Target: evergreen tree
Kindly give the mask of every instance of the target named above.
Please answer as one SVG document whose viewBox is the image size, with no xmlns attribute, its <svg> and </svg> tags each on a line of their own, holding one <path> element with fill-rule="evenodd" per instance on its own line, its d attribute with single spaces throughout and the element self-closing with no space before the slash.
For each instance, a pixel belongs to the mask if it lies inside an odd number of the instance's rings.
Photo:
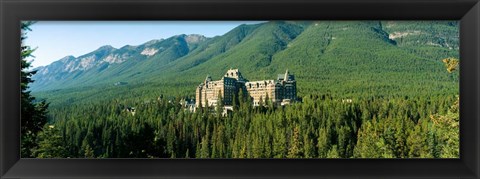
<svg viewBox="0 0 480 179">
<path fill-rule="evenodd" d="M 460 135 L 459 126 L 459 98 L 457 95 L 456 101 L 452 104 L 447 112 L 447 114 L 443 115 L 435 114 L 437 115 L 431 115 L 430 118 L 432 120 L 433 124 L 437 129 L 438 135 L 439 154 L 441 158 L 459 158 L 459 147 L 460 149 L 459 140 Z M 452 73 L 458 69 L 459 60 L 455 58 L 448 58 L 443 60 L 448 72 Z"/>
<path fill-rule="evenodd" d="M 39 146 L 36 142 L 39 132 L 41 132 L 44 126 L 47 122 L 47 114 L 49 105 L 46 101 L 42 100 L 38 101 L 32 96 L 28 90 L 28 85 L 34 81 L 30 77 L 37 72 L 30 69 L 32 63 L 27 61 L 27 57 L 33 57 L 32 53 L 33 53 L 35 49 L 33 49 L 29 46 L 23 43 L 27 36 L 26 37 L 27 32 L 32 30 L 28 27 L 34 23 L 30 21 L 21 21 L 21 31 L 22 29 L 21 38 L 22 42 L 21 51 L 21 158 L 35 157 L 32 154 L 32 150 Z"/>
<path fill-rule="evenodd" d="M 47 126 L 39 133 L 38 138 L 39 142 L 38 143 L 38 148 L 36 148 L 33 152 L 34 157 L 41 158 L 64 158 L 69 157 L 68 154 L 68 150 L 64 147 L 65 145 L 62 137 L 60 133 L 60 130 L 56 129 L 53 125 L 48 125 L 50 126 Z"/>
<path fill-rule="evenodd" d="M 217 119 L 220 119 L 222 116 L 224 109 L 224 102 L 221 91 L 218 91 L 217 98 L 217 105 L 215 110 L 216 110 L 217 115 Z"/>
<path fill-rule="evenodd" d="M 327 157 L 327 153 L 329 150 L 331 146 L 330 141 L 330 136 L 329 138 L 327 129 L 323 128 L 322 127 L 319 131 L 317 147 L 318 149 L 318 158 L 325 158 Z"/>
<path fill-rule="evenodd" d="M 90 146 L 89 144 L 86 144 L 84 151 L 84 154 L 85 158 L 95 158 L 95 155 L 93 150 Z"/>
<path fill-rule="evenodd" d="M 206 137 L 203 137 L 201 143 L 200 154 L 199 158 L 210 158 L 210 151 L 209 147 L 210 148 L 208 140 L 208 136 L 204 136 Z"/>
<path fill-rule="evenodd" d="M 308 135 L 304 135 L 304 141 L 303 139 L 304 148 L 304 152 L 305 158 L 316 158 L 314 143 L 312 139 L 310 139 Z"/>
<path fill-rule="evenodd" d="M 302 148 L 300 139 L 299 128 L 297 127 L 295 127 L 293 131 L 293 133 L 290 141 L 290 145 L 287 158 L 301 158 L 302 156 Z"/>
<path fill-rule="evenodd" d="M 285 129 L 283 129 L 279 127 L 275 129 L 275 133 L 273 141 L 273 146 L 274 158 L 282 158 L 286 157 L 287 151 L 287 146 L 286 148 L 287 142 L 287 140 L 285 134 Z"/>
<path fill-rule="evenodd" d="M 329 150 L 326 156 L 328 158 L 340 158 L 339 151 L 338 153 L 337 145 L 333 145 L 331 149 L 332 150 Z"/>
</svg>

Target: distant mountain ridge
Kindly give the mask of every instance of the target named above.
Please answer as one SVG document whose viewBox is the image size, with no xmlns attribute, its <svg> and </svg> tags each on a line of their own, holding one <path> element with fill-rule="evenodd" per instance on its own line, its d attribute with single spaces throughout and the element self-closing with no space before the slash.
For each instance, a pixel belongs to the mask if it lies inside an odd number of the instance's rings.
<svg viewBox="0 0 480 179">
<path fill-rule="evenodd" d="M 210 38 L 199 35 L 179 35 L 161 40 L 153 40 L 138 46 L 127 46 L 117 49 L 110 46 L 104 46 L 92 52 L 76 58 L 69 56 L 44 67 L 37 68 L 38 73 L 32 77 L 36 81 L 30 86 L 32 91 L 43 91 L 101 85 L 112 85 L 118 82 L 155 84 L 159 83 L 184 84 L 193 88 L 204 79 L 207 74 L 215 78 L 220 77 L 228 69 L 233 67 L 238 69 L 253 80 L 273 78 L 274 75 L 288 69 L 296 75 L 300 92 L 325 91 L 341 85 L 346 94 L 351 92 L 350 88 L 363 89 L 365 84 L 391 90 L 409 90 L 408 86 L 402 86 L 408 78 L 415 81 L 420 89 L 420 84 L 437 85 L 440 90 L 451 84 L 437 83 L 451 77 L 444 73 L 441 58 L 458 57 L 459 42 L 458 22 L 446 21 L 297 21 L 273 21 L 258 24 L 240 25 L 223 35 Z M 183 88 L 177 87 L 181 90 L 191 92 Z M 375 76 L 382 75 L 381 79 Z"/>
<path fill-rule="evenodd" d="M 67 56 L 46 66 L 36 68 L 37 74 L 32 78 L 36 81 L 31 87 L 32 90 L 47 88 L 52 85 L 55 86 L 55 83 L 66 82 L 63 80 L 73 80 L 78 78 L 90 71 L 99 73 L 107 69 L 112 65 L 118 64 L 119 65 L 129 60 L 139 62 L 157 56 L 164 57 L 164 60 L 168 61 L 182 56 L 186 54 L 191 50 L 195 49 L 198 44 L 208 40 L 208 38 L 202 35 L 194 34 L 187 35 L 183 34 L 166 39 L 152 40 L 138 46 L 133 46 L 127 45 L 121 48 L 117 49 L 109 45 L 103 46 L 94 51 L 76 58 L 72 56 Z"/>
</svg>

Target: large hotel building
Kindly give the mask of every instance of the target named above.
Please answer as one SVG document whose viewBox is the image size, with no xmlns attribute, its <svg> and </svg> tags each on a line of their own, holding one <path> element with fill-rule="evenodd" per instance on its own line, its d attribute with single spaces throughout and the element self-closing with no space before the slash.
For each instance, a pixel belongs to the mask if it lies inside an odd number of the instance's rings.
<svg viewBox="0 0 480 179">
<path fill-rule="evenodd" d="M 268 94 L 268 99 L 275 105 L 284 105 L 296 100 L 296 83 L 294 75 L 289 74 L 288 70 L 283 74 L 279 74 L 276 80 L 249 81 L 243 77 L 238 69 L 229 69 L 226 73 L 221 79 L 222 80 L 213 81 L 211 77 L 207 76 L 204 82 L 199 85 L 196 90 L 196 94 L 195 107 L 217 106 L 219 99 L 219 94 L 223 98 L 223 102 L 226 109 L 231 109 L 234 96 L 241 90 L 252 99 L 254 107 L 260 105 L 262 100 L 265 102 Z"/>
</svg>

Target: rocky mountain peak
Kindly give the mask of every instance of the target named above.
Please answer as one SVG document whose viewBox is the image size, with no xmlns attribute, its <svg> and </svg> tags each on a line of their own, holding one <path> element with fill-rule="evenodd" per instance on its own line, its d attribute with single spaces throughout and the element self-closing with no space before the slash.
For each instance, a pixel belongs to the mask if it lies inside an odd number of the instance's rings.
<svg viewBox="0 0 480 179">
<path fill-rule="evenodd" d="M 197 43 L 205 41 L 207 38 L 205 36 L 198 34 L 188 34 L 190 35 L 186 35 L 185 38 L 186 42 L 189 43 Z"/>
</svg>

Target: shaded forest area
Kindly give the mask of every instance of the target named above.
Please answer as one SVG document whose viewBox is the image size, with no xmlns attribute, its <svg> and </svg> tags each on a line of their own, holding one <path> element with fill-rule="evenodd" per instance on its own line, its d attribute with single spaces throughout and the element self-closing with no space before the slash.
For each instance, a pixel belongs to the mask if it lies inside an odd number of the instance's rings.
<svg viewBox="0 0 480 179">
<path fill-rule="evenodd" d="M 311 95 L 303 98 L 303 103 L 296 103 L 292 105 L 278 108 L 267 102 L 264 107 L 253 108 L 249 99 L 240 97 L 235 108 L 239 110 L 228 116 L 220 116 L 221 107 L 214 109 L 201 109 L 193 114 L 181 106 L 178 101 L 163 99 L 148 103 L 137 103 L 133 101 L 112 101 L 107 105 L 102 103 L 76 106 L 50 111 L 51 119 L 60 119 L 51 123 L 39 137 L 39 147 L 35 149 L 34 156 L 40 158 L 61 157 L 80 158 L 84 157 L 113 158 L 322 158 L 410 158 L 414 157 L 429 158 L 458 158 L 458 98 L 454 96 L 438 96 L 422 98 L 393 97 L 385 98 L 354 99 L 350 102 L 334 99 L 327 95 Z M 136 107 L 135 115 L 125 110 L 125 103 Z"/>
</svg>

